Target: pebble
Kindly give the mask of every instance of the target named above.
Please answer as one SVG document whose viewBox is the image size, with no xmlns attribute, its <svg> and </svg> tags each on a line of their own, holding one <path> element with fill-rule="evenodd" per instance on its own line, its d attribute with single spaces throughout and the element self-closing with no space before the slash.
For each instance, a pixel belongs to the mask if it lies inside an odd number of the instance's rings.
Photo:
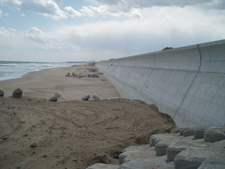
<svg viewBox="0 0 225 169">
<path fill-rule="evenodd" d="M 34 143 L 30 145 L 30 148 L 36 148 L 38 146 L 36 145 L 38 144 Z"/>
</svg>

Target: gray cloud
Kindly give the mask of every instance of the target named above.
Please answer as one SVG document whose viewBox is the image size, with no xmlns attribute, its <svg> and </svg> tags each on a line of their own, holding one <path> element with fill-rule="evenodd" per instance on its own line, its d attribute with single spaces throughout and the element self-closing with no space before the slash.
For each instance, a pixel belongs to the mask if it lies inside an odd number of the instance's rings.
<svg viewBox="0 0 225 169">
<path fill-rule="evenodd" d="M 35 0 L 23 0 L 20 6 L 22 10 L 27 11 L 33 11 L 45 16 L 50 17 L 53 19 L 57 20 L 58 19 L 65 18 L 67 17 L 63 11 L 59 9 L 58 5 L 53 1 L 49 1 L 41 0 L 37 1 Z"/>
<path fill-rule="evenodd" d="M 47 0 L 20 0 L 0 0 L 0 4 L 2 5 L 14 7 L 22 10 L 23 11 L 32 11 L 44 16 L 49 17 L 56 20 L 58 19 L 67 18 L 64 11 L 60 10 L 60 9 L 56 3 L 55 1 L 51 0 L 45 1 Z M 56 1 L 59 2 L 59 1 L 60 0 Z"/>
<path fill-rule="evenodd" d="M 16 8 L 20 6 L 21 2 L 20 0 L 0 0 L 0 4 L 2 5 L 16 7 Z"/>
<path fill-rule="evenodd" d="M 102 4 L 113 5 L 122 5 L 127 8 L 133 8 L 131 7 L 139 8 L 143 8 L 155 6 L 178 6 L 182 7 L 189 6 L 196 6 L 194 5 L 211 8 L 220 9 L 224 10 L 225 8 L 225 1 L 223 0 L 137 0 L 139 1 L 135 0 L 96 0 L 94 1 L 98 2 Z"/>
</svg>

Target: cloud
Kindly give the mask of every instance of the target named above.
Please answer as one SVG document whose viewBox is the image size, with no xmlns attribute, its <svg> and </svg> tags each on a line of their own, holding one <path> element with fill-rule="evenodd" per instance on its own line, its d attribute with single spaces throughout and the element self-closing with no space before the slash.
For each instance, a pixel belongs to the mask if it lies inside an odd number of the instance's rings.
<svg viewBox="0 0 225 169">
<path fill-rule="evenodd" d="M 160 50 L 167 46 L 177 47 L 221 39 L 225 38 L 223 31 L 225 28 L 225 19 L 223 16 L 223 12 L 218 11 L 218 15 L 212 12 L 205 13 L 197 8 L 191 7 L 179 8 L 181 7 L 156 7 L 149 9 L 142 9 L 140 12 L 144 14 L 142 20 L 137 20 L 113 21 L 93 23 L 80 26 L 76 25 L 76 29 L 72 26 L 66 26 L 60 29 L 61 31 L 66 32 L 66 35 L 64 34 L 57 39 L 65 38 L 61 42 L 65 41 L 79 47 L 79 51 L 85 52 L 90 51 L 92 52 L 109 51 L 121 53 L 125 54 L 123 56 Z"/>
<path fill-rule="evenodd" d="M 21 5 L 21 1 L 19 0 L 0 0 L 0 4 L 7 6 L 9 6 L 16 7 L 16 8 L 20 6 Z"/>
<path fill-rule="evenodd" d="M 66 6 L 65 9 L 67 11 L 67 15 L 71 16 L 72 17 L 80 17 L 83 15 L 81 13 L 75 10 L 71 7 L 70 6 Z"/>
<path fill-rule="evenodd" d="M 24 14 L 21 14 L 21 16 L 26 17 L 28 17 Z"/>
<path fill-rule="evenodd" d="M 64 11 L 60 10 L 58 6 L 54 1 L 50 0 L 23 0 L 21 4 L 21 9 L 24 11 L 32 11 L 47 17 L 49 17 L 55 20 L 61 19 L 63 18 L 67 18 Z"/>
<path fill-rule="evenodd" d="M 224 0 L 184 0 L 186 1 L 178 0 L 137 0 L 109 0 L 94 0 L 97 2 L 101 4 L 112 6 L 123 6 L 124 9 L 139 8 L 146 8 L 156 6 L 166 7 L 169 6 L 179 6 L 177 7 L 193 6 L 205 7 L 219 9 L 225 10 L 225 4 Z"/>
<path fill-rule="evenodd" d="M 37 43 L 45 43 L 47 42 L 47 38 L 46 40 L 45 36 L 42 31 L 35 27 L 34 27 L 30 28 L 30 29 L 26 31 L 25 37 L 28 39 Z"/>
<path fill-rule="evenodd" d="M 91 17 L 95 17 L 95 14 L 93 10 L 88 7 L 83 6 L 81 10 L 80 8 L 81 13 L 82 11 L 82 15 Z"/>
<path fill-rule="evenodd" d="M 0 9 L 0 18 L 3 14 L 3 13 Z"/>
<path fill-rule="evenodd" d="M 15 34 L 16 30 L 11 28 L 8 29 L 8 30 L 3 27 L 0 27 L 0 37 L 9 38 L 14 38 L 17 36 Z"/>
<path fill-rule="evenodd" d="M 49 17 L 55 20 L 61 19 L 63 18 L 67 18 L 67 17 L 64 11 L 60 10 L 60 9 L 56 3 L 52 0 L 21 0 L 23 1 L 17 0 L 0 0 L 0 4 L 8 6 L 15 7 L 23 11 L 32 11 L 44 16 Z"/>
<path fill-rule="evenodd" d="M 132 17 L 136 17 L 137 18 L 142 19 L 142 15 L 140 11 L 138 9 L 134 8 L 132 8 L 130 12 L 129 14 L 128 12 L 128 16 Z"/>
</svg>

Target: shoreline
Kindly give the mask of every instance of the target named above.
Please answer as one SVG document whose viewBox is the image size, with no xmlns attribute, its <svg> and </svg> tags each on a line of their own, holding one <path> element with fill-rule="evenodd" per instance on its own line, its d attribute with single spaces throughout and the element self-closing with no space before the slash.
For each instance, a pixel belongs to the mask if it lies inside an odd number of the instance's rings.
<svg viewBox="0 0 225 169">
<path fill-rule="evenodd" d="M 58 91 L 60 93 L 69 100 L 80 100 L 81 97 L 87 94 L 91 95 L 96 94 L 103 98 L 107 98 L 120 97 L 117 91 L 114 87 L 108 80 L 104 78 L 103 74 L 96 72 L 94 73 L 99 75 L 99 78 L 92 78 L 84 77 L 80 78 L 74 77 L 64 77 L 68 73 L 72 74 L 73 71 L 75 74 L 84 73 L 86 71 L 86 74 L 95 74 L 86 70 L 88 69 L 98 69 L 93 66 L 86 66 L 83 64 L 78 65 L 73 65 L 65 67 L 50 68 L 44 69 L 37 71 L 30 72 L 24 75 L 20 78 L 12 79 L 8 80 L 0 81 L 1 90 L 5 91 L 4 92 L 6 97 L 11 96 L 13 91 L 17 88 L 22 88 L 24 96 L 34 97 L 48 99 L 54 96 L 54 92 Z"/>
<path fill-rule="evenodd" d="M 71 66 L 76 65 L 71 63 L 70 64 L 66 63 L 50 62 L 20 62 L 12 61 L 12 64 L 11 61 L 9 65 L 13 64 L 15 66 L 19 66 L 19 67 L 18 71 L 16 67 L 11 67 L 11 69 L 15 69 L 20 73 L 16 73 L 13 71 L 8 73 L 10 73 L 10 75 L 5 77 L 5 79 L 3 79 L 4 76 L 0 77 L 0 82 L 3 81 L 9 80 L 22 78 L 26 75 L 33 72 L 37 72 L 43 70 L 54 68 L 68 67 Z M 6 63 L 2 65 L 4 67 L 0 69 L 1 71 L 2 69 L 3 73 L 6 68 L 6 70 L 10 68 L 7 63 Z M 21 67 L 20 66 L 18 63 L 24 63 L 29 64 Z M 30 67 L 32 66 L 32 67 L 34 66 L 33 70 L 30 70 Z M 25 71 L 25 68 L 29 68 L 27 69 Z M 29 65 L 30 64 L 35 64 L 33 65 Z M 1 64 L 1 60 L 0 63 Z M 7 62 L 9 61 L 5 61 Z M 81 64 L 82 66 L 82 63 Z M 6 73 L 8 72 L 5 72 Z"/>
</svg>

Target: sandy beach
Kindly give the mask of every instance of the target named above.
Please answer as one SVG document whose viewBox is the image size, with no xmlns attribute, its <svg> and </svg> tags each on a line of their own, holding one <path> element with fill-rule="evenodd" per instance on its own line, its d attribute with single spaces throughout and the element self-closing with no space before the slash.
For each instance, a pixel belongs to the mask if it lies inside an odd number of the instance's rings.
<svg viewBox="0 0 225 169">
<path fill-rule="evenodd" d="M 57 68 L 47 69 L 35 72 L 30 73 L 26 75 L 21 78 L 3 81 L 0 81 L 0 85 L 1 89 L 0 90 L 4 90 L 5 96 L 11 96 L 13 91 L 17 88 L 21 88 L 23 91 L 23 95 L 26 96 L 41 98 L 49 99 L 50 97 L 54 96 L 54 92 L 58 91 L 65 97 L 69 100 L 80 100 L 81 97 L 87 94 L 91 95 L 96 94 L 102 98 L 106 98 L 119 97 L 119 94 L 112 84 L 108 82 L 101 73 L 95 72 L 91 72 L 88 70 L 93 69 L 97 70 L 98 69 L 92 66 L 77 65 L 73 65 L 75 66 Z M 81 74 L 83 76 L 95 74 L 99 76 L 99 78 L 81 77 L 83 78 L 71 77 L 64 77 L 69 73 L 72 75 L 73 72 L 77 74 Z"/>
<path fill-rule="evenodd" d="M 131 145 L 145 144 L 149 144 L 149 137 L 151 134 L 167 132 L 176 127 L 172 119 L 168 116 L 157 111 L 157 108 L 153 105 L 148 105 L 143 102 L 135 100 L 118 99 L 114 100 L 98 100 L 81 101 L 80 98 L 86 94 L 92 95 L 96 94 L 103 98 L 119 97 L 118 93 L 111 83 L 106 80 L 102 74 L 98 72 L 89 72 L 90 69 L 96 69 L 95 67 L 81 66 L 48 69 L 30 73 L 26 75 L 22 78 L 4 81 L 0 82 L 0 90 L 5 91 L 5 97 L 0 97 L 0 168 L 21 169 L 31 169 L 49 168 L 68 169 L 72 168 L 77 169 L 83 169 L 97 162 L 114 164 L 118 164 L 118 154 L 125 148 Z M 57 102 L 51 102 L 47 100 L 54 95 L 55 90 L 59 92 L 68 99 Z M 8 98 L 17 87 L 23 89 L 23 97 L 19 99 Z M 86 76 L 81 78 L 73 77 L 64 77 L 68 72 L 84 75 Z M 87 74 L 97 74 L 99 78 L 86 77 Z"/>
</svg>

